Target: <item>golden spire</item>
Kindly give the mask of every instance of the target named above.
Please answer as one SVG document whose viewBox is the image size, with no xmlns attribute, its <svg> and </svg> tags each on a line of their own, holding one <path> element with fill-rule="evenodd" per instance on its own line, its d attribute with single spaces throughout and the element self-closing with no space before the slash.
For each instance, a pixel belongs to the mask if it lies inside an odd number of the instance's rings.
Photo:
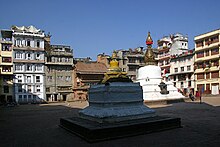
<svg viewBox="0 0 220 147">
<path fill-rule="evenodd" d="M 151 47 L 152 47 L 153 41 L 150 35 L 150 32 L 148 32 L 148 35 L 146 41 L 147 48 L 144 59 L 146 65 L 156 65 L 157 61 L 156 63 L 155 56 Z"/>
<path fill-rule="evenodd" d="M 121 72 L 121 68 L 119 66 L 119 62 L 117 60 L 117 55 L 115 50 L 112 55 L 112 59 L 111 57 L 112 60 L 110 62 L 110 66 L 108 70 L 108 71 L 115 72 Z"/>
<path fill-rule="evenodd" d="M 110 82 L 129 82 L 131 81 L 127 75 L 127 73 L 126 72 L 122 72 L 121 68 L 119 66 L 119 62 L 117 60 L 117 56 L 116 51 L 114 51 L 111 58 L 110 65 L 110 66 L 107 73 L 104 74 L 104 76 L 103 80 L 99 83 L 104 84 Z"/>
</svg>

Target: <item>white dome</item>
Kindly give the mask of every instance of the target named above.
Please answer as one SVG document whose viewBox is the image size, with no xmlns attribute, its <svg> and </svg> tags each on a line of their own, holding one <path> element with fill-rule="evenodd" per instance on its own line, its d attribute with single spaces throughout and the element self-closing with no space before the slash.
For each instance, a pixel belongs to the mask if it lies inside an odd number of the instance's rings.
<svg viewBox="0 0 220 147">
<path fill-rule="evenodd" d="M 150 78 L 148 79 L 161 79 L 161 68 L 158 66 L 153 65 L 149 65 L 147 66 L 141 67 L 138 71 L 138 78 L 137 78 L 138 80 Z"/>
</svg>

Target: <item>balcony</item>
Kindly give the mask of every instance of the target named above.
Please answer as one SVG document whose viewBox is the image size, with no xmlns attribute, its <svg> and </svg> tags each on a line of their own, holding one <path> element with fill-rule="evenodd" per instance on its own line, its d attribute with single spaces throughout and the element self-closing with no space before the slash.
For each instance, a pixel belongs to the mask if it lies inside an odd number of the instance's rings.
<svg viewBox="0 0 220 147">
<path fill-rule="evenodd" d="M 49 56 L 64 56 L 73 57 L 73 54 L 71 49 L 71 52 L 61 51 L 57 52 L 51 51 L 53 52 L 47 52 Z"/>
<path fill-rule="evenodd" d="M 44 63 L 44 60 L 36 60 L 35 58 L 35 60 L 21 59 L 14 59 L 13 62 L 18 63 Z"/>
<path fill-rule="evenodd" d="M 214 42 L 212 43 L 208 45 L 208 44 L 203 46 L 199 46 L 195 48 L 195 51 L 208 49 L 209 48 L 219 47 L 220 43 L 218 42 Z"/>
<path fill-rule="evenodd" d="M 217 54 L 215 55 L 213 55 L 200 58 L 195 59 L 195 62 L 201 62 L 209 60 L 218 59 L 219 57 L 219 55 Z"/>
<path fill-rule="evenodd" d="M 44 51 L 44 48 L 38 48 L 27 46 L 21 45 L 17 45 L 16 47 L 15 45 L 13 49 L 16 50 L 21 50 L 34 51 Z"/>
<path fill-rule="evenodd" d="M 45 62 L 46 65 L 60 65 L 73 66 L 73 63 L 71 62 Z"/>
<path fill-rule="evenodd" d="M 169 58 L 172 56 L 168 53 L 167 54 L 159 55 L 158 56 L 159 60 Z"/>
</svg>

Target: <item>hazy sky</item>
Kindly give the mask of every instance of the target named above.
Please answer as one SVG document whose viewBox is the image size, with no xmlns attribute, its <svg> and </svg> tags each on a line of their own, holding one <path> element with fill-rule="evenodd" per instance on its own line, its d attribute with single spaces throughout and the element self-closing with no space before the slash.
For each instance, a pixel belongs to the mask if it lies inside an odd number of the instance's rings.
<svg viewBox="0 0 220 147">
<path fill-rule="evenodd" d="M 148 31 L 151 32 L 155 48 L 157 40 L 164 36 L 179 32 L 189 37 L 189 49 L 195 48 L 193 40 L 194 36 L 220 28 L 220 0 L 33 0 L 5 0 L 0 2 L 1 9 L 0 22 L 0 29 L 8 29 L 13 25 L 21 26 L 24 25 L 26 26 L 33 25 L 37 28 L 44 30 L 47 34 L 49 31 L 52 36 L 51 40 L 52 44 L 59 44 L 70 45 L 74 51 L 74 57 L 92 57 L 93 60 L 96 60 L 96 55 L 102 53 L 111 54 L 112 51 L 116 49 L 123 49 L 134 48 L 140 46 L 145 46 L 145 41 Z"/>
</svg>

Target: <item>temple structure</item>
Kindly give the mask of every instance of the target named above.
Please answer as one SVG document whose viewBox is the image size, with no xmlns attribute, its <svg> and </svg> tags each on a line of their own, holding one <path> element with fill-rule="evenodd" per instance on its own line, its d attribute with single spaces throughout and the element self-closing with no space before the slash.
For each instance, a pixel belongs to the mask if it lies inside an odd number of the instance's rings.
<svg viewBox="0 0 220 147">
<path fill-rule="evenodd" d="M 98 85 L 92 85 L 89 91 L 89 106 L 78 113 L 84 118 L 98 122 L 112 122 L 126 120 L 131 120 L 139 118 L 143 118 L 155 116 L 155 112 L 143 104 L 142 91 L 141 86 L 137 83 L 133 83 L 130 79 L 126 74 L 126 72 L 122 72 L 117 60 L 116 54 L 114 51 L 110 62 L 110 66 L 108 71 Z"/>
<path fill-rule="evenodd" d="M 156 116 L 155 111 L 151 109 L 144 105 L 143 100 L 142 87 L 137 83 L 133 83 L 127 75 L 119 68 L 119 64 L 117 60 L 116 53 L 114 52 L 111 59 L 109 68 L 104 78 L 100 82 L 100 84 L 92 85 L 89 90 L 89 106 L 79 111 L 78 115 L 70 118 L 60 118 L 60 126 L 85 139 L 90 142 L 110 139 L 135 135 L 168 129 L 180 127 L 180 118 L 173 118 Z"/>
<path fill-rule="evenodd" d="M 156 62 L 154 54 L 152 48 L 153 41 L 149 31 L 146 41 L 147 49 L 145 55 L 145 62 L 146 66 L 142 67 L 138 70 L 138 81 L 142 87 L 143 91 L 143 99 L 146 101 L 154 101 L 168 99 L 180 99 L 184 98 L 184 96 L 178 92 L 177 88 L 173 86 L 173 83 L 171 82 L 164 82 L 162 81 L 161 72 L 161 68 L 155 64 L 158 62 Z"/>
</svg>

